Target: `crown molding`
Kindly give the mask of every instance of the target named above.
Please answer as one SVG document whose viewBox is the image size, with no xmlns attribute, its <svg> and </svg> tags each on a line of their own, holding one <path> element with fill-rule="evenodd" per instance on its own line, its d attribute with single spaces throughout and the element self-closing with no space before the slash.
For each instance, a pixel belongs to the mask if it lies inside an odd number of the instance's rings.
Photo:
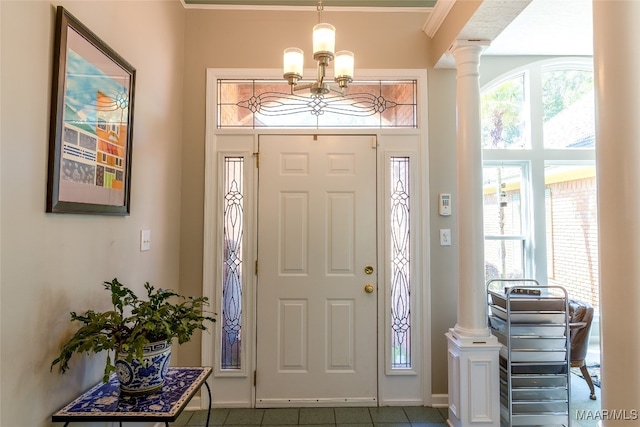
<svg viewBox="0 0 640 427">
<path fill-rule="evenodd" d="M 436 3 L 422 29 L 430 38 L 433 38 L 442 24 L 444 20 L 449 13 L 453 6 L 456 2 L 456 0 L 438 0 Z"/>
</svg>

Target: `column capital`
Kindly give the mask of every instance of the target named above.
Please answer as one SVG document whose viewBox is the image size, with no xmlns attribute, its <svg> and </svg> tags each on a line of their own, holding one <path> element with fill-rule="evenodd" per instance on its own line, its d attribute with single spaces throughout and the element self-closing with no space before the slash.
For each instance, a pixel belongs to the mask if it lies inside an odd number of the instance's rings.
<svg viewBox="0 0 640 427">
<path fill-rule="evenodd" d="M 464 48 L 469 51 L 476 51 L 481 54 L 484 50 L 490 46 L 490 40 L 470 40 L 460 39 L 453 42 L 449 48 L 448 53 L 455 55 L 456 51 L 460 50 Z"/>
<path fill-rule="evenodd" d="M 480 57 L 485 48 L 489 46 L 489 41 L 473 40 L 458 40 L 453 43 L 449 49 L 454 58 L 459 77 L 468 75 L 477 77 L 479 72 Z"/>
</svg>

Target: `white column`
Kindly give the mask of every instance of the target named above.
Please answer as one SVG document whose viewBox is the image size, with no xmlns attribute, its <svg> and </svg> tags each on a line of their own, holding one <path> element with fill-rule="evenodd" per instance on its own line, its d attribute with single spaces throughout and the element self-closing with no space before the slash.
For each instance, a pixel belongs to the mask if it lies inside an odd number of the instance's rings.
<svg viewBox="0 0 640 427">
<path fill-rule="evenodd" d="M 457 70 L 457 166 L 458 192 L 457 196 L 459 268 L 457 323 L 446 335 L 448 339 L 448 368 L 449 424 L 457 427 L 468 426 L 500 426 L 499 391 L 499 345 L 496 338 L 491 335 L 487 326 L 487 302 L 485 287 L 482 180 L 482 155 L 480 114 L 479 65 L 480 55 L 486 42 L 457 41 L 452 48 Z"/>
<path fill-rule="evenodd" d="M 596 92 L 596 143 L 600 276 L 602 410 L 621 411 L 603 417 L 601 424 L 605 427 L 639 425 L 640 409 L 640 289 L 640 53 L 640 43 L 640 1 L 602 1 L 593 1 L 595 86 Z"/>
<path fill-rule="evenodd" d="M 457 192 L 459 271 L 457 324 L 454 329 L 455 334 L 465 337 L 485 337 L 490 335 L 487 325 L 487 308 L 485 290 L 484 242 L 483 225 L 483 185 L 480 96 L 479 85 L 479 67 L 480 55 L 487 44 L 483 42 L 458 42 L 452 48 L 457 70 L 457 175 L 458 183 Z"/>
</svg>

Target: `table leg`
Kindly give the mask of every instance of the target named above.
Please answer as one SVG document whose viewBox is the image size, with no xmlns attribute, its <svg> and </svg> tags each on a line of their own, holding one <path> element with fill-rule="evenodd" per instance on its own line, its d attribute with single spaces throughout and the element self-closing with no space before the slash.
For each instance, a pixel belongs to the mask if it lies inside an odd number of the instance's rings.
<svg viewBox="0 0 640 427">
<path fill-rule="evenodd" d="M 208 405 L 207 416 L 206 427 L 209 427 L 210 413 L 212 405 L 212 399 L 210 387 L 206 381 L 204 383 L 206 387 L 208 394 Z"/>
</svg>

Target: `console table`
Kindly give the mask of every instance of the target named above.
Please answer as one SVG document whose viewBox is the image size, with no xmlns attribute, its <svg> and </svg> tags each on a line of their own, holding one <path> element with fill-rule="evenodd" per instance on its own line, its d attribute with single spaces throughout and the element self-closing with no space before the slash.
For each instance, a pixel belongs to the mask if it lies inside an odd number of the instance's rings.
<svg viewBox="0 0 640 427">
<path fill-rule="evenodd" d="M 205 384 L 209 400 L 206 425 L 208 427 L 211 407 L 211 390 L 206 380 L 212 371 L 212 367 L 171 367 L 168 372 L 162 389 L 153 393 L 141 395 L 135 395 L 121 394 L 117 378 L 113 374 L 108 382 L 100 383 L 80 396 L 52 415 L 52 422 L 64 422 L 65 427 L 71 422 L 92 421 L 118 421 L 122 427 L 123 421 L 136 422 L 164 422 L 166 426 L 175 421 L 194 395 Z"/>
</svg>

